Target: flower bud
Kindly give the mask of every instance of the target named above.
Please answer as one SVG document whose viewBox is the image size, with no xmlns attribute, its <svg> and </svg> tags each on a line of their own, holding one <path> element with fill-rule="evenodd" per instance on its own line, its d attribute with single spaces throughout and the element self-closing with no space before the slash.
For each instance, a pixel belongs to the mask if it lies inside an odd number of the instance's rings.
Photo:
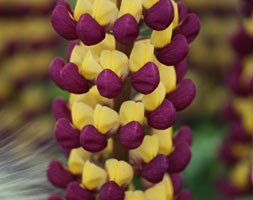
<svg viewBox="0 0 253 200">
<path fill-rule="evenodd" d="M 186 190 L 182 191 L 181 191 L 178 195 L 176 199 L 177 200 L 192 200 L 192 197 L 190 192 Z"/>
<path fill-rule="evenodd" d="M 182 189 L 183 179 L 181 175 L 179 174 L 172 174 L 170 175 L 173 186 L 173 188 L 174 194 L 178 194 L 181 190 Z"/>
<path fill-rule="evenodd" d="M 125 125 L 120 129 L 119 133 L 119 137 L 121 144 L 125 146 L 128 149 L 134 149 L 140 146 L 144 138 L 145 134 L 145 133 L 140 123 L 135 121 L 133 121 Z"/>
<path fill-rule="evenodd" d="M 48 167 L 47 171 L 47 175 L 48 179 L 54 186 L 65 189 L 68 185 L 70 183 L 74 181 L 75 181 L 75 177 L 67 170 L 64 167 L 59 161 L 51 161 L 51 162 Z"/>
<path fill-rule="evenodd" d="M 157 50 L 156 55 L 157 59 L 162 63 L 169 66 L 171 65 L 175 65 L 177 64 L 185 58 L 188 53 L 188 45 L 187 41 L 185 37 L 181 35 L 177 35 L 172 39 L 171 43 L 164 47 L 164 48 Z"/>
<path fill-rule="evenodd" d="M 189 43 L 193 41 L 196 37 L 198 34 L 200 30 L 200 22 L 199 17 L 195 14 L 191 14 L 193 13 L 189 14 L 183 19 L 183 20 L 179 26 L 175 29 L 173 34 L 177 35 L 178 34 L 184 35 L 188 42 Z"/>
<path fill-rule="evenodd" d="M 188 10 L 187 6 L 184 4 L 186 3 L 184 3 L 180 1 L 180 2 L 177 3 L 178 7 L 179 18 L 179 22 L 180 22 L 187 16 Z"/>
<path fill-rule="evenodd" d="M 97 87 L 100 94 L 104 97 L 109 98 L 113 98 L 117 97 L 120 93 L 122 88 L 122 84 L 121 80 L 113 71 L 109 69 L 106 69 L 102 71 L 97 78 Z"/>
<path fill-rule="evenodd" d="M 134 89 L 139 92 L 144 94 L 148 94 L 154 91 L 157 87 L 160 81 L 158 68 L 157 68 L 156 64 L 152 62 L 148 62 L 140 69 L 136 72 L 132 74 L 131 78 Z"/>
<path fill-rule="evenodd" d="M 88 14 L 87 13 L 82 15 L 81 16 L 77 23 L 76 30 L 77 35 L 84 44 L 90 46 L 90 45 L 94 45 L 102 41 L 105 37 L 105 31 L 103 27 L 94 19 Z"/>
<path fill-rule="evenodd" d="M 173 140 L 173 144 L 177 146 L 178 144 L 182 142 L 186 142 L 189 145 L 191 145 L 192 141 L 192 133 L 191 129 L 187 126 L 184 126 L 180 128 L 177 133 L 174 137 Z"/>
<path fill-rule="evenodd" d="M 184 77 L 187 72 L 188 68 L 187 63 L 185 58 L 184 60 L 183 60 L 177 64 L 175 66 L 177 81 L 177 83 L 181 82 L 181 81 Z"/>
<path fill-rule="evenodd" d="M 102 151 L 105 147 L 106 149 L 107 143 L 107 139 L 105 135 L 103 135 L 100 133 L 98 131 L 93 125 L 86 125 L 81 132 L 80 137 L 80 143 L 82 147 L 86 150 L 90 152 L 97 152 Z"/>
<path fill-rule="evenodd" d="M 79 131 L 75 129 L 68 119 L 62 118 L 58 120 L 57 121 L 55 127 L 55 137 L 60 146 L 70 149 L 72 148 L 76 148 L 80 146 L 79 139 L 79 135 L 80 135 Z"/>
<path fill-rule="evenodd" d="M 106 183 L 100 188 L 99 195 L 99 200 L 123 200 L 125 195 L 124 192 L 124 191 L 119 185 L 112 181 Z"/>
<path fill-rule="evenodd" d="M 51 17 L 51 21 L 52 25 L 57 33 L 64 38 L 68 40 L 73 40 L 77 39 L 76 30 L 76 21 L 71 17 L 71 13 L 69 10 L 69 6 L 66 2 L 66 4 L 58 4 L 55 8 L 53 12 Z"/>
<path fill-rule="evenodd" d="M 153 29 L 158 31 L 163 30 L 169 26 L 172 22 L 174 18 L 174 10 L 172 4 L 170 0 L 160 0 L 149 9 L 144 12 L 144 20 L 147 25 Z"/>
<path fill-rule="evenodd" d="M 91 192 L 86 189 L 82 188 L 77 182 L 73 182 L 69 184 L 67 188 L 65 196 L 66 200 L 95 200 L 94 196 Z"/>
<path fill-rule="evenodd" d="M 65 62 L 62 58 L 58 57 L 57 57 L 51 62 L 50 67 L 50 74 L 51 78 L 55 83 L 57 85 L 62 88 L 63 88 L 62 84 L 60 83 L 62 82 L 61 79 L 61 71 L 65 65 Z"/>
<path fill-rule="evenodd" d="M 130 14 L 126 14 L 117 19 L 117 20 L 114 24 L 113 29 L 113 33 L 117 41 L 125 45 L 130 44 L 134 42 L 138 36 L 139 32 L 139 25 L 135 18 L 131 15 Z"/>
<path fill-rule="evenodd" d="M 61 118 L 64 118 L 68 120 L 69 121 L 71 121 L 71 114 L 70 110 L 68 106 L 68 102 L 64 99 L 59 97 L 55 99 L 52 106 L 52 112 L 55 119 L 57 120 Z"/>
<path fill-rule="evenodd" d="M 171 173 L 177 173 L 183 171 L 186 167 L 190 161 L 191 157 L 191 150 L 188 144 L 186 143 L 181 143 L 177 145 L 172 153 L 168 156 L 169 166 L 168 172 Z"/>
<path fill-rule="evenodd" d="M 142 177 L 150 182 L 154 183 L 158 183 L 163 180 L 164 175 L 168 168 L 168 161 L 166 156 L 159 154 L 152 160 L 147 164 L 144 166 L 141 172 L 141 175 Z"/>
<path fill-rule="evenodd" d="M 165 99 L 162 104 L 147 117 L 148 124 L 153 128 L 158 129 L 166 129 L 170 127 L 175 123 L 176 119 L 176 112 L 175 108 L 172 103 L 172 102 L 166 99 Z"/>
<path fill-rule="evenodd" d="M 182 80 L 178 87 L 170 94 L 169 94 L 168 98 L 173 104 L 177 111 L 180 111 L 184 109 L 191 104 L 196 94 L 196 88 L 192 80 L 188 79 L 183 79 L 185 80 Z"/>
</svg>

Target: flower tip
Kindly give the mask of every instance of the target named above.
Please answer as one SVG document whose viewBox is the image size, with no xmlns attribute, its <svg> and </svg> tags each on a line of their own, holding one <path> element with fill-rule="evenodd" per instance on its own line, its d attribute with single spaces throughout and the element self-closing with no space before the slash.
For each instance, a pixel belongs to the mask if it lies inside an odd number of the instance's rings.
<svg viewBox="0 0 253 200">
<path fill-rule="evenodd" d="M 64 118 L 70 121 L 71 121 L 71 114 L 70 110 L 68 106 L 68 102 L 64 99 L 59 97 L 55 99 L 52 105 L 52 112 L 55 119 L 57 120 L 61 118 Z"/>
<path fill-rule="evenodd" d="M 82 199 L 89 200 L 95 200 L 94 196 L 93 196 L 92 192 L 89 191 L 83 188 L 76 182 L 73 182 L 69 184 L 67 188 L 65 196 L 66 200 L 84 200 Z"/>
<path fill-rule="evenodd" d="M 184 126 L 180 128 L 177 133 L 174 137 L 173 140 L 173 144 L 176 145 L 177 145 L 182 142 L 185 142 L 190 145 L 192 144 L 192 131 L 188 126 Z"/>
<path fill-rule="evenodd" d="M 176 200 L 192 200 L 192 196 L 190 192 L 188 190 L 184 190 L 180 192 L 177 197 Z"/>
<path fill-rule="evenodd" d="M 124 192 L 124 190 L 117 184 L 113 181 L 110 181 L 106 183 L 100 188 L 99 195 L 99 200 L 123 200 L 125 195 Z"/>
</svg>

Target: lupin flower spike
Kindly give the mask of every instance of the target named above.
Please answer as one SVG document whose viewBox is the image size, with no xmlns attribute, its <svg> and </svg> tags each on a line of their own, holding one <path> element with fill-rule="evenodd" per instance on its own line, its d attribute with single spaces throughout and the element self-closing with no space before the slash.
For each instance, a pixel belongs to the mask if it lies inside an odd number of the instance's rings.
<svg viewBox="0 0 253 200">
<path fill-rule="evenodd" d="M 66 1 L 59 1 L 52 15 L 52 23 L 56 31 L 66 39 L 73 40 L 70 44 L 67 51 L 67 62 L 60 58 L 55 59 L 51 65 L 51 75 L 54 82 L 61 88 L 70 92 L 70 100 L 56 99 L 53 105 L 53 112 L 56 120 L 55 133 L 58 144 L 68 158 L 68 164 L 64 166 L 58 163 L 49 165 L 48 171 L 49 179 L 53 185 L 66 189 L 65 194 L 61 199 L 72 200 L 86 199 L 113 200 L 146 200 L 191 199 L 190 192 L 182 190 L 182 180 L 180 173 L 185 169 L 191 158 L 191 149 L 192 133 L 190 128 L 182 127 L 173 135 L 173 126 L 176 121 L 177 112 L 187 108 L 195 97 L 195 87 L 193 81 L 183 78 L 187 70 L 186 58 L 188 51 L 188 44 L 196 37 L 200 27 L 199 19 L 196 15 L 189 13 L 183 3 L 177 3 L 173 0 L 77 0 L 74 11 Z M 143 191 L 135 190 L 133 179 L 141 179 Z M 146 37 L 147 31 L 151 32 L 150 37 Z"/>
</svg>

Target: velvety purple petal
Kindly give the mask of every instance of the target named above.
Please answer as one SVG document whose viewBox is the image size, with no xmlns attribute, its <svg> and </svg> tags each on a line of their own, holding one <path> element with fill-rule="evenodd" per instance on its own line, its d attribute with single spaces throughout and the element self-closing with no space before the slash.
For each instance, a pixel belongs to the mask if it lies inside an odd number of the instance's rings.
<svg viewBox="0 0 253 200">
<path fill-rule="evenodd" d="M 57 33 L 64 38 L 68 40 L 73 40 L 77 39 L 76 30 L 76 22 L 73 18 L 73 17 L 69 11 L 69 10 L 66 3 L 65 7 L 63 4 L 60 4 L 56 6 L 53 12 L 51 17 L 51 21 L 52 25 Z"/>
<path fill-rule="evenodd" d="M 64 198 L 60 195 L 56 193 L 53 193 L 52 195 L 51 193 L 47 200 L 64 200 Z"/>
<path fill-rule="evenodd" d="M 180 34 L 180 35 L 184 35 L 188 42 L 189 43 L 193 41 L 196 37 L 198 34 L 200 30 L 200 22 L 199 18 L 196 14 L 190 13 L 192 14 L 187 14 L 187 15 L 183 20 L 179 26 L 174 30 L 173 34 L 175 35 Z"/>
<path fill-rule="evenodd" d="M 135 90 L 139 92 L 144 94 L 148 94 L 154 91 L 157 87 L 160 81 L 159 71 L 155 63 L 151 62 L 148 62 L 140 69 L 136 72 L 131 75 L 132 84 Z"/>
<path fill-rule="evenodd" d="M 99 195 L 99 200 L 124 200 L 125 193 L 124 192 L 124 191 L 119 185 L 112 181 L 106 183 L 100 188 Z"/>
<path fill-rule="evenodd" d="M 245 143 L 250 143 L 252 138 L 250 134 L 246 132 L 244 128 L 242 123 L 238 120 L 236 120 L 231 123 L 230 122 L 229 134 L 231 139 L 238 142 Z"/>
<path fill-rule="evenodd" d="M 191 159 L 191 151 L 190 146 L 186 143 L 181 143 L 176 146 L 175 147 L 174 151 L 168 156 L 169 166 L 168 172 L 171 173 L 178 173 L 184 170 L 190 161 Z"/>
<path fill-rule="evenodd" d="M 239 195 L 243 194 L 242 193 L 231 181 L 226 178 L 222 178 L 218 181 L 217 185 L 218 189 L 220 192 L 222 194 L 227 197 L 230 197 L 232 199 L 238 196 Z"/>
<path fill-rule="evenodd" d="M 226 140 L 225 140 L 221 146 L 220 147 L 218 153 L 219 159 L 220 159 L 227 164 L 230 165 L 234 164 L 237 160 L 237 159 L 233 154 L 232 150 L 231 149 L 231 142 Z"/>
<path fill-rule="evenodd" d="M 62 83 L 61 84 L 63 85 L 64 89 L 72 93 L 78 94 L 82 94 L 87 92 L 89 89 L 88 81 L 81 75 L 79 73 L 77 65 L 76 65 L 73 63 L 67 63 L 61 72 L 61 79 Z"/>
<path fill-rule="evenodd" d="M 139 25 L 135 18 L 131 15 L 130 14 L 126 14 L 117 19 L 113 26 L 113 33 L 117 41 L 125 45 L 130 44 L 134 42 L 138 36 L 139 32 Z"/>
<path fill-rule="evenodd" d="M 119 137 L 121 144 L 127 148 L 128 149 L 134 149 L 140 146 L 144 138 L 145 134 L 145 133 L 140 123 L 135 121 L 132 121 L 122 127 L 119 132 Z"/>
<path fill-rule="evenodd" d="M 173 144 L 176 145 L 177 145 L 182 142 L 185 142 L 190 145 L 192 144 L 192 131 L 188 126 L 184 126 L 182 127 L 178 130 L 176 135 L 174 136 L 173 140 Z"/>
<path fill-rule="evenodd" d="M 147 121 L 148 119 L 148 123 L 152 128 L 159 129 L 166 129 L 170 127 L 175 123 L 176 119 L 176 111 L 173 105 L 169 100 L 165 99 L 161 105 L 148 116 Z"/>
<path fill-rule="evenodd" d="M 188 45 L 187 41 L 185 37 L 181 35 L 177 35 L 172 39 L 171 43 L 164 47 L 164 48 L 157 50 L 156 55 L 157 59 L 162 63 L 169 66 L 171 65 L 175 65 L 182 61 L 187 55 L 188 53 Z"/>
<path fill-rule="evenodd" d="M 173 92 L 169 94 L 167 98 L 172 102 L 177 111 L 180 111 L 184 109 L 191 104 L 196 95 L 196 88 L 192 80 L 188 79 L 185 79 L 181 81 L 179 85 Z"/>
<path fill-rule="evenodd" d="M 92 192 L 87 190 L 88 189 L 82 188 L 77 182 L 73 182 L 69 184 L 67 188 L 65 196 L 66 200 L 95 200 L 95 198 Z"/>
<path fill-rule="evenodd" d="M 76 130 L 69 120 L 65 119 L 66 118 L 62 118 L 58 120 L 57 121 L 55 127 L 55 135 L 56 139 L 60 146 L 64 147 L 69 149 L 74 148 L 80 147 L 79 138 L 80 133 L 78 132 L 80 131 Z"/>
<path fill-rule="evenodd" d="M 230 121 L 238 120 L 240 119 L 238 114 L 234 108 L 231 102 L 227 102 L 222 106 L 221 111 L 222 116 L 225 120 Z"/>
<path fill-rule="evenodd" d="M 98 131 L 93 125 L 86 125 L 81 132 L 80 137 L 80 143 L 82 147 L 86 150 L 90 152 L 97 152 L 102 151 L 105 147 L 106 149 L 107 143 L 107 139 L 105 135 L 103 135 L 100 133 Z"/>
<path fill-rule="evenodd" d="M 174 193 L 175 194 L 177 194 L 181 191 L 183 183 L 183 179 L 182 176 L 178 173 L 176 174 L 171 174 L 170 177 L 173 185 Z"/>
<path fill-rule="evenodd" d="M 61 118 L 64 118 L 68 120 L 69 121 L 71 121 L 71 112 L 68 106 L 68 101 L 63 98 L 57 97 L 54 101 L 52 105 L 52 112 L 55 119 L 57 120 Z"/>
<path fill-rule="evenodd" d="M 163 180 L 164 175 L 166 172 L 168 168 L 168 161 L 166 156 L 161 154 L 159 154 L 152 160 L 149 163 L 145 165 L 141 171 L 141 176 L 145 179 L 152 183 L 158 183 Z"/>
<path fill-rule="evenodd" d="M 79 41 L 75 40 L 73 41 L 72 41 L 68 44 L 66 54 L 66 56 L 69 63 L 70 59 L 72 52 L 73 48 L 77 45 L 79 45 Z"/>
<path fill-rule="evenodd" d="M 65 189 L 68 185 L 70 183 L 74 181 L 75 181 L 75 177 L 66 169 L 64 167 L 61 162 L 57 161 L 51 161 L 48 167 L 47 171 L 47 175 L 48 179 L 54 186 Z"/>
<path fill-rule="evenodd" d="M 82 15 L 81 16 L 79 20 L 78 20 L 76 28 L 76 32 L 81 41 L 86 45 L 94 45 L 102 41 L 105 37 L 105 31 L 103 27 L 94 19 L 88 14 L 87 13 Z"/>
<path fill-rule="evenodd" d="M 190 192 L 191 191 L 185 190 L 184 190 L 180 192 L 177 197 L 176 200 L 192 200 L 192 196 Z"/>
<path fill-rule="evenodd" d="M 177 64 L 175 66 L 176 73 L 177 79 L 177 83 L 179 83 L 184 77 L 188 70 L 188 67 L 186 59 L 183 60 Z"/>
<path fill-rule="evenodd" d="M 51 62 L 50 67 L 50 76 L 52 80 L 53 80 L 55 84 L 62 88 L 62 84 L 61 77 L 60 75 L 61 71 L 65 65 L 65 62 L 62 58 L 58 57 L 57 57 Z"/>
<path fill-rule="evenodd" d="M 181 1 L 177 3 L 178 5 L 179 19 L 180 22 L 186 17 L 188 13 L 188 9 L 184 2 Z"/>
<path fill-rule="evenodd" d="M 172 22 L 174 18 L 174 11 L 173 6 L 170 0 L 160 0 L 149 9 L 144 12 L 144 20 L 147 25 L 153 29 L 156 30 L 160 31 L 166 29 Z"/>
<path fill-rule="evenodd" d="M 97 78 L 97 87 L 100 94 L 104 97 L 109 98 L 113 98 L 117 97 L 120 93 L 122 88 L 122 83 L 120 77 L 118 77 L 116 73 L 109 69 L 106 69 L 102 71 Z"/>
</svg>

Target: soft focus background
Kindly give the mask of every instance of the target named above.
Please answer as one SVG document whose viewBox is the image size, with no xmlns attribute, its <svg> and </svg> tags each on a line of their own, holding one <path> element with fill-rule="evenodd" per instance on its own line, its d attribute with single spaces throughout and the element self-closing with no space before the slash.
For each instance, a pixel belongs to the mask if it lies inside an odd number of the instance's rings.
<svg viewBox="0 0 253 200">
<path fill-rule="evenodd" d="M 53 98 L 57 96 L 67 97 L 65 92 L 60 90 L 51 82 L 47 72 L 50 62 L 54 56 L 59 55 L 65 57 L 66 42 L 56 36 L 50 24 L 50 13 L 54 5 L 55 0 L 0 0 L 0 127 L 0 200 L 19 199 L 44 199 L 51 187 L 46 181 L 44 172 L 48 161 L 55 158 L 60 159 L 56 145 L 53 138 L 53 120 L 50 113 L 50 105 Z M 193 156 L 192 161 L 184 173 L 185 183 L 185 188 L 189 188 L 193 194 L 193 200 L 220 200 L 225 199 L 217 193 L 216 182 L 220 175 L 226 173 L 226 169 L 219 160 L 217 154 L 219 146 L 228 130 L 228 126 L 220 115 L 221 107 L 230 94 L 224 83 L 224 78 L 227 69 L 233 57 L 233 51 L 228 43 L 228 39 L 236 31 L 240 18 L 238 11 L 238 1 L 234 0 L 184 0 L 189 8 L 200 16 L 202 25 L 200 34 L 196 41 L 191 45 L 189 59 L 189 69 L 188 76 L 192 78 L 197 86 L 197 96 L 191 107 L 180 114 L 177 126 L 187 124 L 193 129 L 194 139 L 192 150 Z M 253 196 L 239 199 L 252 200 Z M 73 5 L 76 0 L 70 0 Z"/>
</svg>

